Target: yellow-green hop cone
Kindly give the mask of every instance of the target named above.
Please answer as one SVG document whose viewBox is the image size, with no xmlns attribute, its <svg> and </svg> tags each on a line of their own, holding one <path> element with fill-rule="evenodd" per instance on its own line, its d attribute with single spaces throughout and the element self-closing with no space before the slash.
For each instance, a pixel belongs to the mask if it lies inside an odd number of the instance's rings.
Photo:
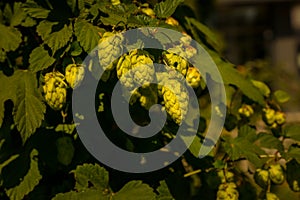
<svg viewBox="0 0 300 200">
<path fill-rule="evenodd" d="M 132 90 L 137 86 L 147 87 L 154 80 L 155 72 L 153 62 L 149 55 L 145 52 L 136 50 L 133 50 L 127 55 L 122 56 L 119 60 L 117 66 L 117 75 L 122 85 L 129 89 L 127 90 Z"/>
<path fill-rule="evenodd" d="M 44 97 L 47 103 L 52 109 L 57 110 L 61 110 L 65 104 L 66 103 L 67 89 L 67 85 L 64 80 L 66 80 L 65 79 L 64 75 L 59 72 L 49 72 L 51 73 L 47 73 L 44 77 L 44 82 L 43 89 Z"/>
<path fill-rule="evenodd" d="M 270 167 L 268 171 L 269 171 L 271 181 L 275 184 L 282 184 L 284 182 L 285 178 L 283 169 L 281 165 L 279 164 L 273 164 L 275 165 L 270 165 Z"/>
<path fill-rule="evenodd" d="M 106 70 L 110 70 L 114 69 L 116 63 L 116 59 L 122 54 L 123 50 L 123 45 L 122 45 L 124 38 L 123 36 L 119 34 L 115 34 L 111 32 L 106 32 L 102 35 L 104 36 L 99 40 L 98 51 L 99 62 L 101 67 Z"/>
<path fill-rule="evenodd" d="M 188 106 L 189 98 L 188 92 L 184 86 L 179 80 L 175 79 L 171 79 L 162 88 L 162 93 L 165 104 L 165 108 L 167 112 L 171 117 L 177 124 L 181 124 L 182 121 L 186 115 L 188 110 Z"/>
<path fill-rule="evenodd" d="M 280 200 L 277 195 L 273 194 L 275 193 L 267 192 L 266 195 L 266 200 Z"/>
<path fill-rule="evenodd" d="M 186 76 L 189 64 L 187 60 L 183 59 L 185 58 L 181 56 L 183 55 L 172 53 L 167 52 L 163 54 L 163 57 L 167 65 L 173 69 L 177 70 L 180 73 L 184 76 Z"/>
<path fill-rule="evenodd" d="M 148 7 L 149 8 L 141 8 L 141 11 L 145 14 L 153 18 L 155 18 L 155 14 L 154 10 Z"/>
<path fill-rule="evenodd" d="M 271 125 L 275 123 L 275 110 L 270 108 L 264 108 L 263 111 L 263 118 L 264 122 L 268 125 Z"/>
<path fill-rule="evenodd" d="M 239 114 L 242 116 L 247 117 L 251 117 L 249 116 L 253 115 L 254 111 L 252 107 L 252 106 L 245 104 L 243 104 L 238 110 Z"/>
<path fill-rule="evenodd" d="M 65 73 L 65 77 L 67 82 L 70 86 L 70 87 L 74 89 L 74 88 L 78 87 L 81 83 L 84 77 L 85 71 L 84 72 L 84 67 L 81 65 L 73 64 L 69 64 L 66 68 Z"/>
<path fill-rule="evenodd" d="M 296 180 L 295 179 L 292 183 L 292 190 L 295 192 L 299 192 L 300 190 L 300 185 L 298 181 Z"/>
<path fill-rule="evenodd" d="M 275 120 L 278 125 L 283 125 L 286 121 L 286 117 L 284 113 L 280 111 L 277 111 L 275 114 Z"/>
<path fill-rule="evenodd" d="M 120 0 L 111 0 L 112 5 L 116 6 L 117 5 L 121 4 Z"/>
<path fill-rule="evenodd" d="M 266 189 L 268 187 L 270 178 L 269 177 L 269 172 L 268 170 L 258 169 L 257 169 L 254 175 L 254 179 L 257 184 L 264 189 Z"/>
<path fill-rule="evenodd" d="M 225 175 L 224 176 L 224 172 L 225 171 L 222 170 L 218 171 L 218 175 L 220 178 L 222 183 L 231 182 L 235 181 L 234 180 L 234 173 L 230 172 L 231 171 L 226 171 Z M 225 176 L 226 174 L 226 178 Z"/>
<path fill-rule="evenodd" d="M 199 71 L 194 67 L 189 67 L 186 75 L 186 80 L 189 85 L 193 88 L 198 88 L 200 86 L 201 82 L 201 75 Z"/>
<path fill-rule="evenodd" d="M 236 188 L 236 184 L 234 183 L 224 183 L 219 186 L 219 189 L 217 193 L 217 200 L 238 200 L 239 196 L 239 194 Z"/>
</svg>

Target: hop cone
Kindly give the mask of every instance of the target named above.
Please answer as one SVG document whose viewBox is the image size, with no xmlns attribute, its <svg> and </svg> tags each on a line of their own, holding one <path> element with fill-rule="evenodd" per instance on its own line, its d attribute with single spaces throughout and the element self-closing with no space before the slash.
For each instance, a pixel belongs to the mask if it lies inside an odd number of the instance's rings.
<svg viewBox="0 0 300 200">
<path fill-rule="evenodd" d="M 175 79 L 170 79 L 162 88 L 162 93 L 165 104 L 166 111 L 177 124 L 180 124 L 183 119 L 187 113 L 189 98 L 188 92 L 184 86 L 179 80 Z"/>
<path fill-rule="evenodd" d="M 120 58 L 117 65 L 117 75 L 120 80 L 121 83 L 130 90 L 132 90 L 135 88 L 136 84 L 142 85 L 142 87 L 147 87 L 153 81 L 155 72 L 152 60 L 148 54 L 142 51 L 140 53 L 138 50 L 134 50 L 129 53 L 129 55 L 125 55 Z"/>
<path fill-rule="evenodd" d="M 198 88 L 200 86 L 201 80 L 201 75 L 199 71 L 194 67 L 189 67 L 186 75 L 186 80 L 190 86 L 194 88 Z"/>
<path fill-rule="evenodd" d="M 113 69 L 115 65 L 115 61 L 118 57 L 118 55 L 121 55 L 123 51 L 123 48 L 122 43 L 124 39 L 123 36 L 117 35 L 111 32 L 107 32 L 105 33 L 104 33 L 102 38 L 99 41 L 99 45 L 98 54 L 100 66 L 102 66 L 104 69 L 111 70 Z"/>
<path fill-rule="evenodd" d="M 279 164 L 274 164 L 276 165 L 271 165 L 269 169 L 270 179 L 271 179 L 273 183 L 278 184 L 282 184 L 284 182 L 285 178 L 283 170 L 281 165 Z"/>
<path fill-rule="evenodd" d="M 254 175 L 254 179 L 256 183 L 260 186 L 265 189 L 268 187 L 269 181 L 269 174 L 268 170 L 258 169 L 257 169 Z"/>
<path fill-rule="evenodd" d="M 47 73 L 44 77 L 44 81 L 43 90 L 45 99 L 47 103 L 52 109 L 57 110 L 61 110 L 65 103 L 66 103 L 67 85 L 64 80 L 65 79 L 64 75 L 59 72 L 49 72 L 51 73 Z"/>
<path fill-rule="evenodd" d="M 70 64 L 66 67 L 65 73 L 65 77 L 67 82 L 70 86 L 70 87 L 74 89 L 74 88 L 79 86 L 84 77 L 84 67 L 82 65 Z"/>
<path fill-rule="evenodd" d="M 168 52 L 164 53 L 163 57 L 167 65 L 173 69 L 177 70 L 180 73 L 184 76 L 188 73 L 187 72 L 189 64 L 184 58 L 185 54 L 184 52 L 180 52 L 181 51 L 177 49 L 179 48 L 174 48 L 173 50 L 172 48 L 172 53 Z M 178 50 L 179 52 L 175 52 Z M 174 50 L 176 51 L 173 51 Z"/>
<path fill-rule="evenodd" d="M 217 200 L 238 200 L 239 198 L 239 194 L 236 188 L 236 184 L 234 183 L 224 183 L 219 186 L 219 189 L 217 193 Z"/>
</svg>

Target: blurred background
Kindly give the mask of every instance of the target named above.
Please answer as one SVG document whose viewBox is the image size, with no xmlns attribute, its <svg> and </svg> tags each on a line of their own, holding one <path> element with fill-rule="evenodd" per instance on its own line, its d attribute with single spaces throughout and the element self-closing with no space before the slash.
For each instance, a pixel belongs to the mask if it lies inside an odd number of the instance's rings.
<svg viewBox="0 0 300 200">
<path fill-rule="evenodd" d="M 290 102 L 283 104 L 283 109 L 289 113 L 288 117 L 290 121 L 300 121 L 300 24 L 300 0 L 185 0 L 194 10 L 197 18 L 213 29 L 217 31 L 224 40 L 224 56 L 236 65 L 245 66 L 243 69 L 249 71 L 255 79 L 266 81 L 272 90 L 280 89 L 288 92 L 291 96 Z"/>
</svg>

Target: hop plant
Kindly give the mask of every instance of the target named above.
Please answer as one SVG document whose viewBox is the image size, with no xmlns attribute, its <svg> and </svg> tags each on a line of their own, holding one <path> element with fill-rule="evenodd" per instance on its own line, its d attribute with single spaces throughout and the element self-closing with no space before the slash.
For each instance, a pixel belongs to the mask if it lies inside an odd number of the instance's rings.
<svg viewBox="0 0 300 200">
<path fill-rule="evenodd" d="M 173 48 L 172 51 L 172 53 L 168 52 L 165 52 L 163 55 L 164 60 L 169 67 L 176 70 L 184 76 L 186 76 L 189 65 L 188 61 L 186 61 L 183 57 L 187 56 L 185 54 L 180 48 Z M 177 51 L 179 52 L 176 52 Z"/>
<path fill-rule="evenodd" d="M 73 64 L 69 64 L 66 68 L 65 73 L 65 77 L 67 82 L 70 86 L 70 87 L 74 89 L 75 88 L 79 86 L 82 81 L 84 77 L 84 67 L 81 65 Z"/>
<path fill-rule="evenodd" d="M 219 170 L 221 171 L 218 171 L 218 175 L 220 178 L 222 183 L 231 182 L 235 181 L 234 180 L 234 173 L 229 171 L 226 171 L 225 174 L 223 170 Z"/>
<path fill-rule="evenodd" d="M 182 121 L 186 114 L 187 114 L 189 97 L 188 92 L 181 82 L 176 79 L 172 79 L 167 82 L 168 84 L 163 85 L 162 89 L 162 93 L 165 104 L 165 108 L 167 112 L 171 117 L 177 124 L 181 124 Z"/>
<path fill-rule="evenodd" d="M 47 103 L 52 109 L 57 110 L 61 110 L 66 102 L 67 86 L 64 75 L 59 72 L 55 71 L 56 72 L 51 72 L 46 74 L 44 77 L 44 82 L 43 89 L 44 97 Z"/>
<path fill-rule="evenodd" d="M 123 43 L 124 38 L 123 36 L 119 34 L 115 34 L 111 32 L 106 32 L 102 35 L 104 36 L 99 40 L 99 45 L 98 54 L 100 66 L 101 66 L 106 70 L 113 70 L 117 61 L 115 60 L 119 57 L 118 56 L 122 54 L 123 50 L 122 41 Z"/>
<path fill-rule="evenodd" d="M 120 0 L 111 0 L 112 5 L 116 6 L 117 5 L 121 4 Z"/>
<path fill-rule="evenodd" d="M 141 8 L 141 12 L 149 16 L 150 17 L 155 18 L 155 12 L 153 11 L 154 10 L 148 7 L 145 8 Z"/>
<path fill-rule="evenodd" d="M 267 170 L 261 169 L 257 169 L 254 175 L 254 179 L 257 184 L 261 187 L 265 189 L 268 187 L 270 178 L 269 175 L 269 171 Z"/>
<path fill-rule="evenodd" d="M 169 17 L 165 20 L 165 24 L 166 23 L 172 26 L 179 26 L 179 22 L 175 19 L 173 17 Z"/>
<path fill-rule="evenodd" d="M 190 86 L 194 88 L 198 88 L 200 86 L 201 80 L 201 75 L 199 71 L 194 67 L 189 67 L 186 75 L 186 80 Z"/>
<path fill-rule="evenodd" d="M 276 196 L 278 195 L 273 194 L 275 193 L 267 192 L 266 195 L 266 200 L 281 200 Z"/>
<path fill-rule="evenodd" d="M 236 188 L 237 188 L 236 184 L 231 182 L 232 183 L 222 183 L 219 187 L 217 194 L 217 200 L 238 200 L 239 196 L 239 194 Z"/>
<path fill-rule="evenodd" d="M 238 111 L 240 115 L 248 118 L 249 117 L 252 115 L 253 115 L 254 112 L 252 106 L 245 104 L 243 104 L 238 110 Z"/>
<path fill-rule="evenodd" d="M 152 59 L 150 58 L 149 54 L 144 51 L 133 50 L 127 55 L 122 56 L 119 60 L 117 64 L 117 75 L 120 80 L 120 81 L 128 90 L 132 90 L 134 89 L 136 84 L 143 86 L 141 87 L 146 87 L 150 85 L 150 84 L 154 79 L 154 74 L 155 72 Z"/>
</svg>

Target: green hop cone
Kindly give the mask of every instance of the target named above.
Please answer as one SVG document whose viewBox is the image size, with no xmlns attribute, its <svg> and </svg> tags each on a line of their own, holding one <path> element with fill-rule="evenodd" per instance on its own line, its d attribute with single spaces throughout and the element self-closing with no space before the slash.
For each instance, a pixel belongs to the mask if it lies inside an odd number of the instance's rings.
<svg viewBox="0 0 300 200">
<path fill-rule="evenodd" d="M 99 47 L 98 52 L 99 62 L 101 67 L 106 70 L 113 70 L 117 62 L 117 58 L 121 55 L 123 51 L 123 47 L 122 45 L 124 38 L 122 35 L 118 34 L 117 35 L 111 32 L 105 32 L 102 37 L 99 41 Z"/>
<path fill-rule="evenodd" d="M 75 88 L 79 86 L 82 81 L 84 77 L 84 67 L 81 65 L 73 64 L 69 64 L 66 68 L 65 73 L 65 77 L 67 82 L 70 86 L 70 87 L 74 89 Z"/>
<path fill-rule="evenodd" d="M 257 184 L 264 189 L 268 189 L 267 188 L 269 184 L 270 177 L 269 176 L 269 172 L 268 170 L 258 169 L 257 169 L 254 175 L 254 179 Z"/>
<path fill-rule="evenodd" d="M 111 0 L 112 5 L 116 6 L 122 3 L 121 2 L 120 0 L 119 0 Z"/>
<path fill-rule="evenodd" d="M 285 178 L 283 169 L 281 165 L 279 164 L 273 164 L 275 165 L 270 165 L 270 168 L 268 169 L 270 176 L 271 181 L 275 184 L 282 184 L 284 182 Z"/>
<path fill-rule="evenodd" d="M 275 193 L 267 192 L 266 195 L 266 200 L 281 200 L 276 196 L 278 195 L 273 194 Z"/>
<path fill-rule="evenodd" d="M 185 56 L 187 55 L 178 48 L 174 48 L 173 47 L 172 52 L 166 52 L 163 54 L 163 58 L 167 65 L 173 69 L 177 70 L 180 73 L 184 76 L 186 76 L 189 65 L 188 61 L 184 59 L 184 55 Z M 178 51 L 180 52 L 177 52 Z"/>
<path fill-rule="evenodd" d="M 263 118 L 264 122 L 268 125 L 273 125 L 275 121 L 275 110 L 270 108 L 264 108 L 263 111 Z"/>
<path fill-rule="evenodd" d="M 65 83 L 65 79 L 64 75 L 59 72 L 49 72 L 51 73 L 47 73 L 44 77 L 44 82 L 43 89 L 44 97 L 47 103 L 52 109 L 57 110 L 61 110 L 66 102 L 67 90 L 67 84 Z"/>
<path fill-rule="evenodd" d="M 243 104 L 239 109 L 238 111 L 240 115 L 248 118 L 249 117 L 252 115 L 253 115 L 254 112 L 252 106 L 245 104 Z"/>
<path fill-rule="evenodd" d="M 217 200 L 238 200 L 239 198 L 239 194 L 236 188 L 237 187 L 235 183 L 224 183 L 220 185 L 217 193 Z"/>
<path fill-rule="evenodd" d="M 188 92 L 184 86 L 179 80 L 175 79 L 170 79 L 162 88 L 162 93 L 165 104 L 165 108 L 167 112 L 170 116 L 177 124 L 181 124 L 182 121 L 187 113 L 189 99 L 189 95 Z"/>
<path fill-rule="evenodd" d="M 144 51 L 133 50 L 127 55 L 122 56 L 119 60 L 117 64 L 117 75 L 122 85 L 126 87 L 128 90 L 132 90 L 138 85 L 136 84 L 143 86 L 141 87 L 146 87 L 150 85 L 150 83 L 154 80 L 155 72 L 153 62 L 149 55 L 149 54 Z"/>
<path fill-rule="evenodd" d="M 194 67 L 189 67 L 186 75 L 186 80 L 191 87 L 194 88 L 198 88 L 200 86 L 201 82 L 201 75 L 199 71 Z"/>
</svg>

